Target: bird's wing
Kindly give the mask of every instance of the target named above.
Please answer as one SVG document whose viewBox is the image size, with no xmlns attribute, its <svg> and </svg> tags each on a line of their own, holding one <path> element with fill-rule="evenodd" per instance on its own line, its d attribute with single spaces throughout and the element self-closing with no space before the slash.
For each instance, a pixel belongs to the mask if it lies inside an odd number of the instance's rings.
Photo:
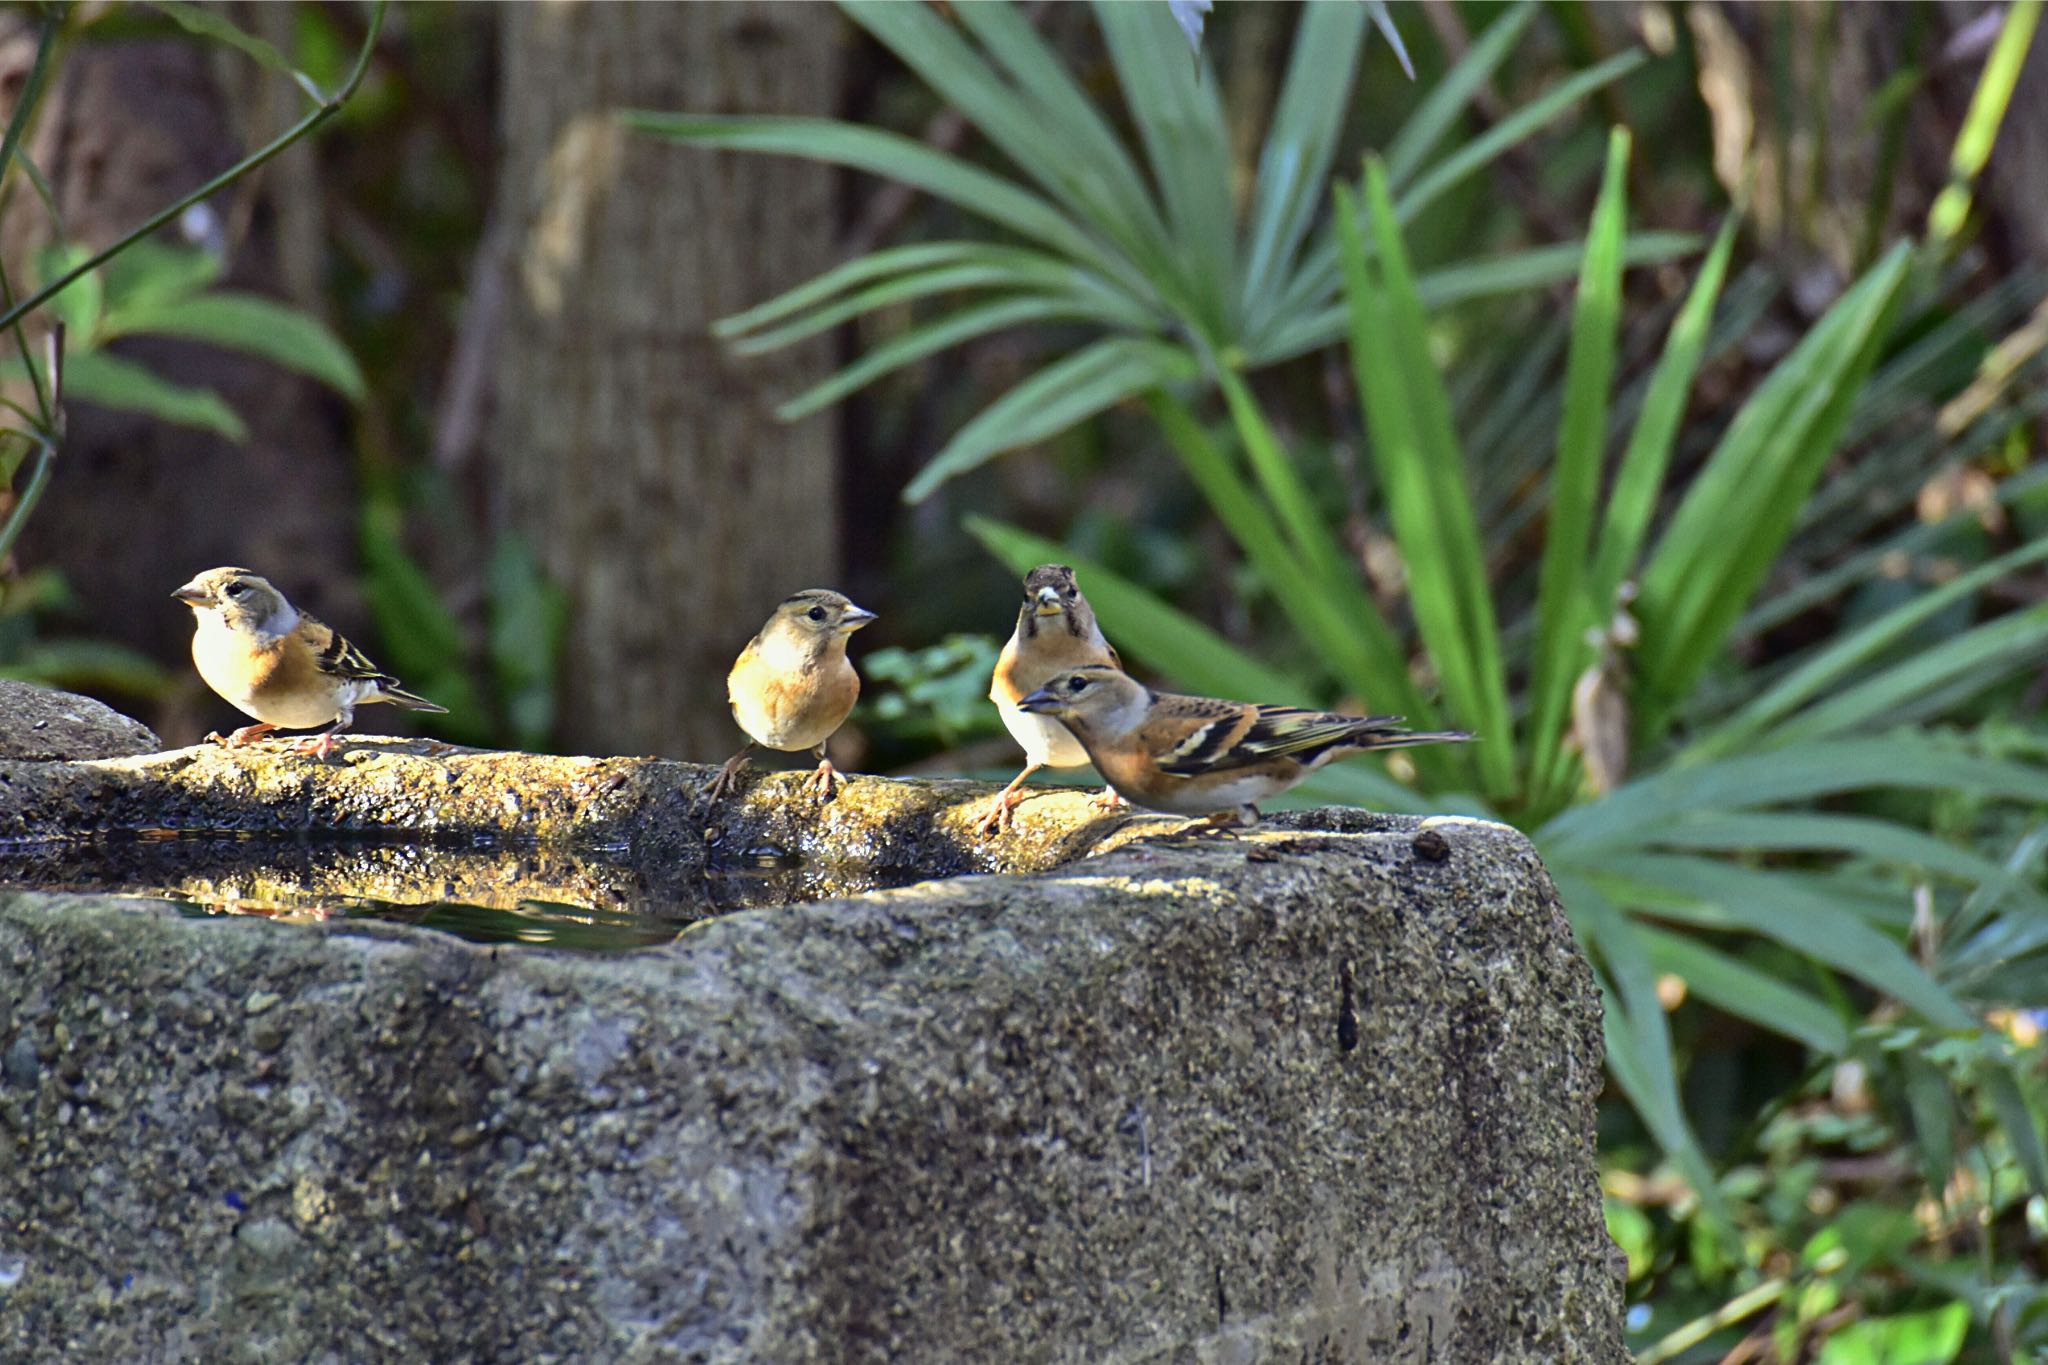
<svg viewBox="0 0 2048 1365">
<path fill-rule="evenodd" d="M 1192 776 L 1234 765 L 1230 757 L 1242 735 L 1256 722 L 1256 708 L 1247 704 L 1207 698 L 1164 695 L 1156 696 L 1139 734 L 1140 744 L 1156 759 L 1161 771 L 1177 776 Z"/>
<path fill-rule="evenodd" d="M 989 697 L 1000 706 L 1013 707 L 1029 689 L 1022 688 L 1015 677 L 1020 660 L 1019 637 L 1014 632 L 1003 648 L 992 673 Z"/>
<path fill-rule="evenodd" d="M 1310 711 L 1292 707 L 1215 703 L 1223 711 L 1213 720 L 1187 726 L 1187 733 L 1171 751 L 1161 755 L 1161 769 L 1180 776 L 1245 767 L 1281 756 L 1311 763 L 1326 750 L 1339 746 L 1371 747 L 1373 739 L 1399 735 L 1399 717 L 1357 717 Z"/>
<path fill-rule="evenodd" d="M 342 635 L 314 618 L 302 614 L 297 633 L 313 652 L 316 667 L 323 674 L 344 679 L 366 680 L 397 686 L 397 679 L 380 668 Z"/>
</svg>

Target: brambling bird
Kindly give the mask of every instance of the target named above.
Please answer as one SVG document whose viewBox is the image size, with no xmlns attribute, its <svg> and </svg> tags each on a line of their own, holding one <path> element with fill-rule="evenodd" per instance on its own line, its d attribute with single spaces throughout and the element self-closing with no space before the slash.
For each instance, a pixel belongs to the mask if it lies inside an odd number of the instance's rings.
<svg viewBox="0 0 2048 1365">
<path fill-rule="evenodd" d="M 1018 701 L 1065 671 L 1094 663 L 1121 669 L 1119 657 L 1103 635 L 1093 611 L 1079 589 L 1071 567 L 1049 563 L 1033 569 L 1023 580 L 1023 600 L 1015 627 L 995 666 L 989 697 L 996 705 L 1003 723 L 1025 752 L 1027 766 L 992 802 L 977 826 L 985 834 L 1011 825 L 1016 807 L 1024 798 L 1023 785 L 1039 767 L 1071 768 L 1089 763 L 1088 753 L 1059 720 L 1020 711 Z M 1121 800 L 1108 788 L 1096 803 L 1111 807 Z"/>
<path fill-rule="evenodd" d="M 1413 733 L 1400 728 L 1399 717 L 1358 717 L 1217 699 L 1154 693 L 1116 668 L 1094 664 L 1067 671 L 1019 701 L 1023 712 L 1057 718 L 1069 729 L 1110 784 L 1132 804 L 1172 814 L 1207 817 L 1214 824 L 1256 825 L 1256 803 L 1284 793 L 1328 761 L 1365 751 L 1471 739 L 1466 732 Z"/>
<path fill-rule="evenodd" d="M 199 574 L 171 595 L 192 607 L 197 622 L 191 650 L 199 674 L 215 692 L 258 723 L 236 729 L 222 742 L 234 748 L 279 729 L 326 727 L 319 735 L 300 740 L 298 748 L 324 759 L 334 749 L 334 736 L 352 723 L 356 705 L 382 702 L 417 711 L 445 713 L 446 708 L 407 691 L 336 631 L 297 609 L 268 581 L 245 568 L 221 567 Z"/>
<path fill-rule="evenodd" d="M 838 592 L 810 588 L 786 598 L 741 653 L 728 676 L 728 700 L 735 720 L 750 742 L 724 764 L 710 786 L 707 797 L 714 802 L 732 793 L 755 745 L 787 752 L 814 751 L 820 762 L 807 786 L 822 799 L 830 796 L 834 780 L 843 781 L 825 754 L 826 743 L 848 717 L 860 692 L 860 678 L 846 656 L 848 636 L 877 618 Z"/>
</svg>

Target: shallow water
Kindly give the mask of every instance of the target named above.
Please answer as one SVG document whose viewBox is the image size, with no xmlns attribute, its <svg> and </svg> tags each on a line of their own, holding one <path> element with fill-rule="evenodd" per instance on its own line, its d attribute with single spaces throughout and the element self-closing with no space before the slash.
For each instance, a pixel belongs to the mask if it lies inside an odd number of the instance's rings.
<svg viewBox="0 0 2048 1365">
<path fill-rule="evenodd" d="M 807 862 L 779 848 L 761 847 L 709 867 L 648 868 L 601 856 L 571 856 L 529 849 L 451 847 L 375 840 L 290 840 L 196 837 L 147 832 L 134 836 L 0 849 L 0 887 L 53 892 L 108 894 L 168 902 L 190 916 L 247 915 L 308 924 L 348 918 L 415 924 L 481 943 L 532 945 L 612 953 L 669 942 L 691 924 L 732 911 L 809 901 L 908 884 L 920 878 L 910 870 Z"/>
</svg>

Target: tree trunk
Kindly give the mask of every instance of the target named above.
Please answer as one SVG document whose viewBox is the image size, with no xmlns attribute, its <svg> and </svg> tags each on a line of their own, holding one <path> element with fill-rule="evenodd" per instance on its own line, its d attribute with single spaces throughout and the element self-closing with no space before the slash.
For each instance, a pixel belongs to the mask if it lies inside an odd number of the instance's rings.
<svg viewBox="0 0 2048 1365">
<path fill-rule="evenodd" d="M 362 635 L 361 602 L 354 589 L 354 493 L 342 402 L 316 384 L 264 361 L 196 342 L 141 336 L 115 343 L 115 351 L 180 386 L 212 388 L 248 423 L 246 447 L 205 432 L 81 403 L 70 404 L 65 449 L 18 550 L 23 566 L 57 566 L 83 607 L 75 627 L 83 635 L 133 646 L 169 666 L 179 687 L 149 718 L 169 742 L 185 742 L 235 714 L 205 690 L 189 666 L 190 614 L 168 600 L 169 591 L 194 573 L 219 564 L 245 564 L 272 578 L 295 602 Z M 243 154 L 203 48 L 172 40 L 80 44 L 64 55 L 37 121 L 31 144 L 74 243 L 100 248 Z M 269 219 L 254 214 L 246 237 L 229 230 L 252 190 L 246 182 L 186 216 L 202 238 L 226 239 L 228 286 L 275 294 L 278 275 Z M 26 266 L 56 234 L 42 200 L 17 178 L 0 237 L 17 289 L 30 277 Z M 33 41 L 17 19 L 0 48 L 0 87 L 11 82 L 33 57 Z"/>
<path fill-rule="evenodd" d="M 841 78 L 840 19 L 822 4 L 524 4 L 504 10 L 505 173 L 500 204 L 513 233 L 512 276 L 500 352 L 492 448 L 501 525 L 525 536 L 573 603 L 561 677 L 560 742 L 574 751 L 718 755 L 742 742 L 727 713 L 722 678 L 739 650 L 780 599 L 798 588 L 830 585 L 839 568 L 836 434 L 829 417 L 786 427 L 771 406 L 820 374 L 829 356 L 822 343 L 753 359 L 734 357 L 709 332 L 708 323 L 801 281 L 833 259 L 833 179 L 828 169 L 784 159 L 694 151 L 622 131 L 610 115 L 618 109 L 832 114 Z"/>
</svg>

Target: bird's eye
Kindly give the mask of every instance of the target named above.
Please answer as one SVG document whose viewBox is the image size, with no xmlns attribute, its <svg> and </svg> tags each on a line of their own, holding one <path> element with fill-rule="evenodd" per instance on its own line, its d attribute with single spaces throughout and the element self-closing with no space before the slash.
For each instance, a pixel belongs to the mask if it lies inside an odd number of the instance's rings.
<svg viewBox="0 0 2048 1365">
<path fill-rule="evenodd" d="M 807 614 L 808 618 L 815 622 L 822 622 L 826 619 L 827 615 L 826 611 L 821 607 L 812 607 Z"/>
<path fill-rule="evenodd" d="M 247 591 L 247 585 L 237 582 L 229 585 L 226 589 L 227 595 L 231 597 L 239 597 L 244 595 Z"/>
<path fill-rule="evenodd" d="M 1069 691 L 1073 693 L 1077 693 L 1083 690 L 1088 686 L 1088 682 L 1085 678 L 1079 677 L 1073 677 L 1069 683 Z"/>
</svg>

